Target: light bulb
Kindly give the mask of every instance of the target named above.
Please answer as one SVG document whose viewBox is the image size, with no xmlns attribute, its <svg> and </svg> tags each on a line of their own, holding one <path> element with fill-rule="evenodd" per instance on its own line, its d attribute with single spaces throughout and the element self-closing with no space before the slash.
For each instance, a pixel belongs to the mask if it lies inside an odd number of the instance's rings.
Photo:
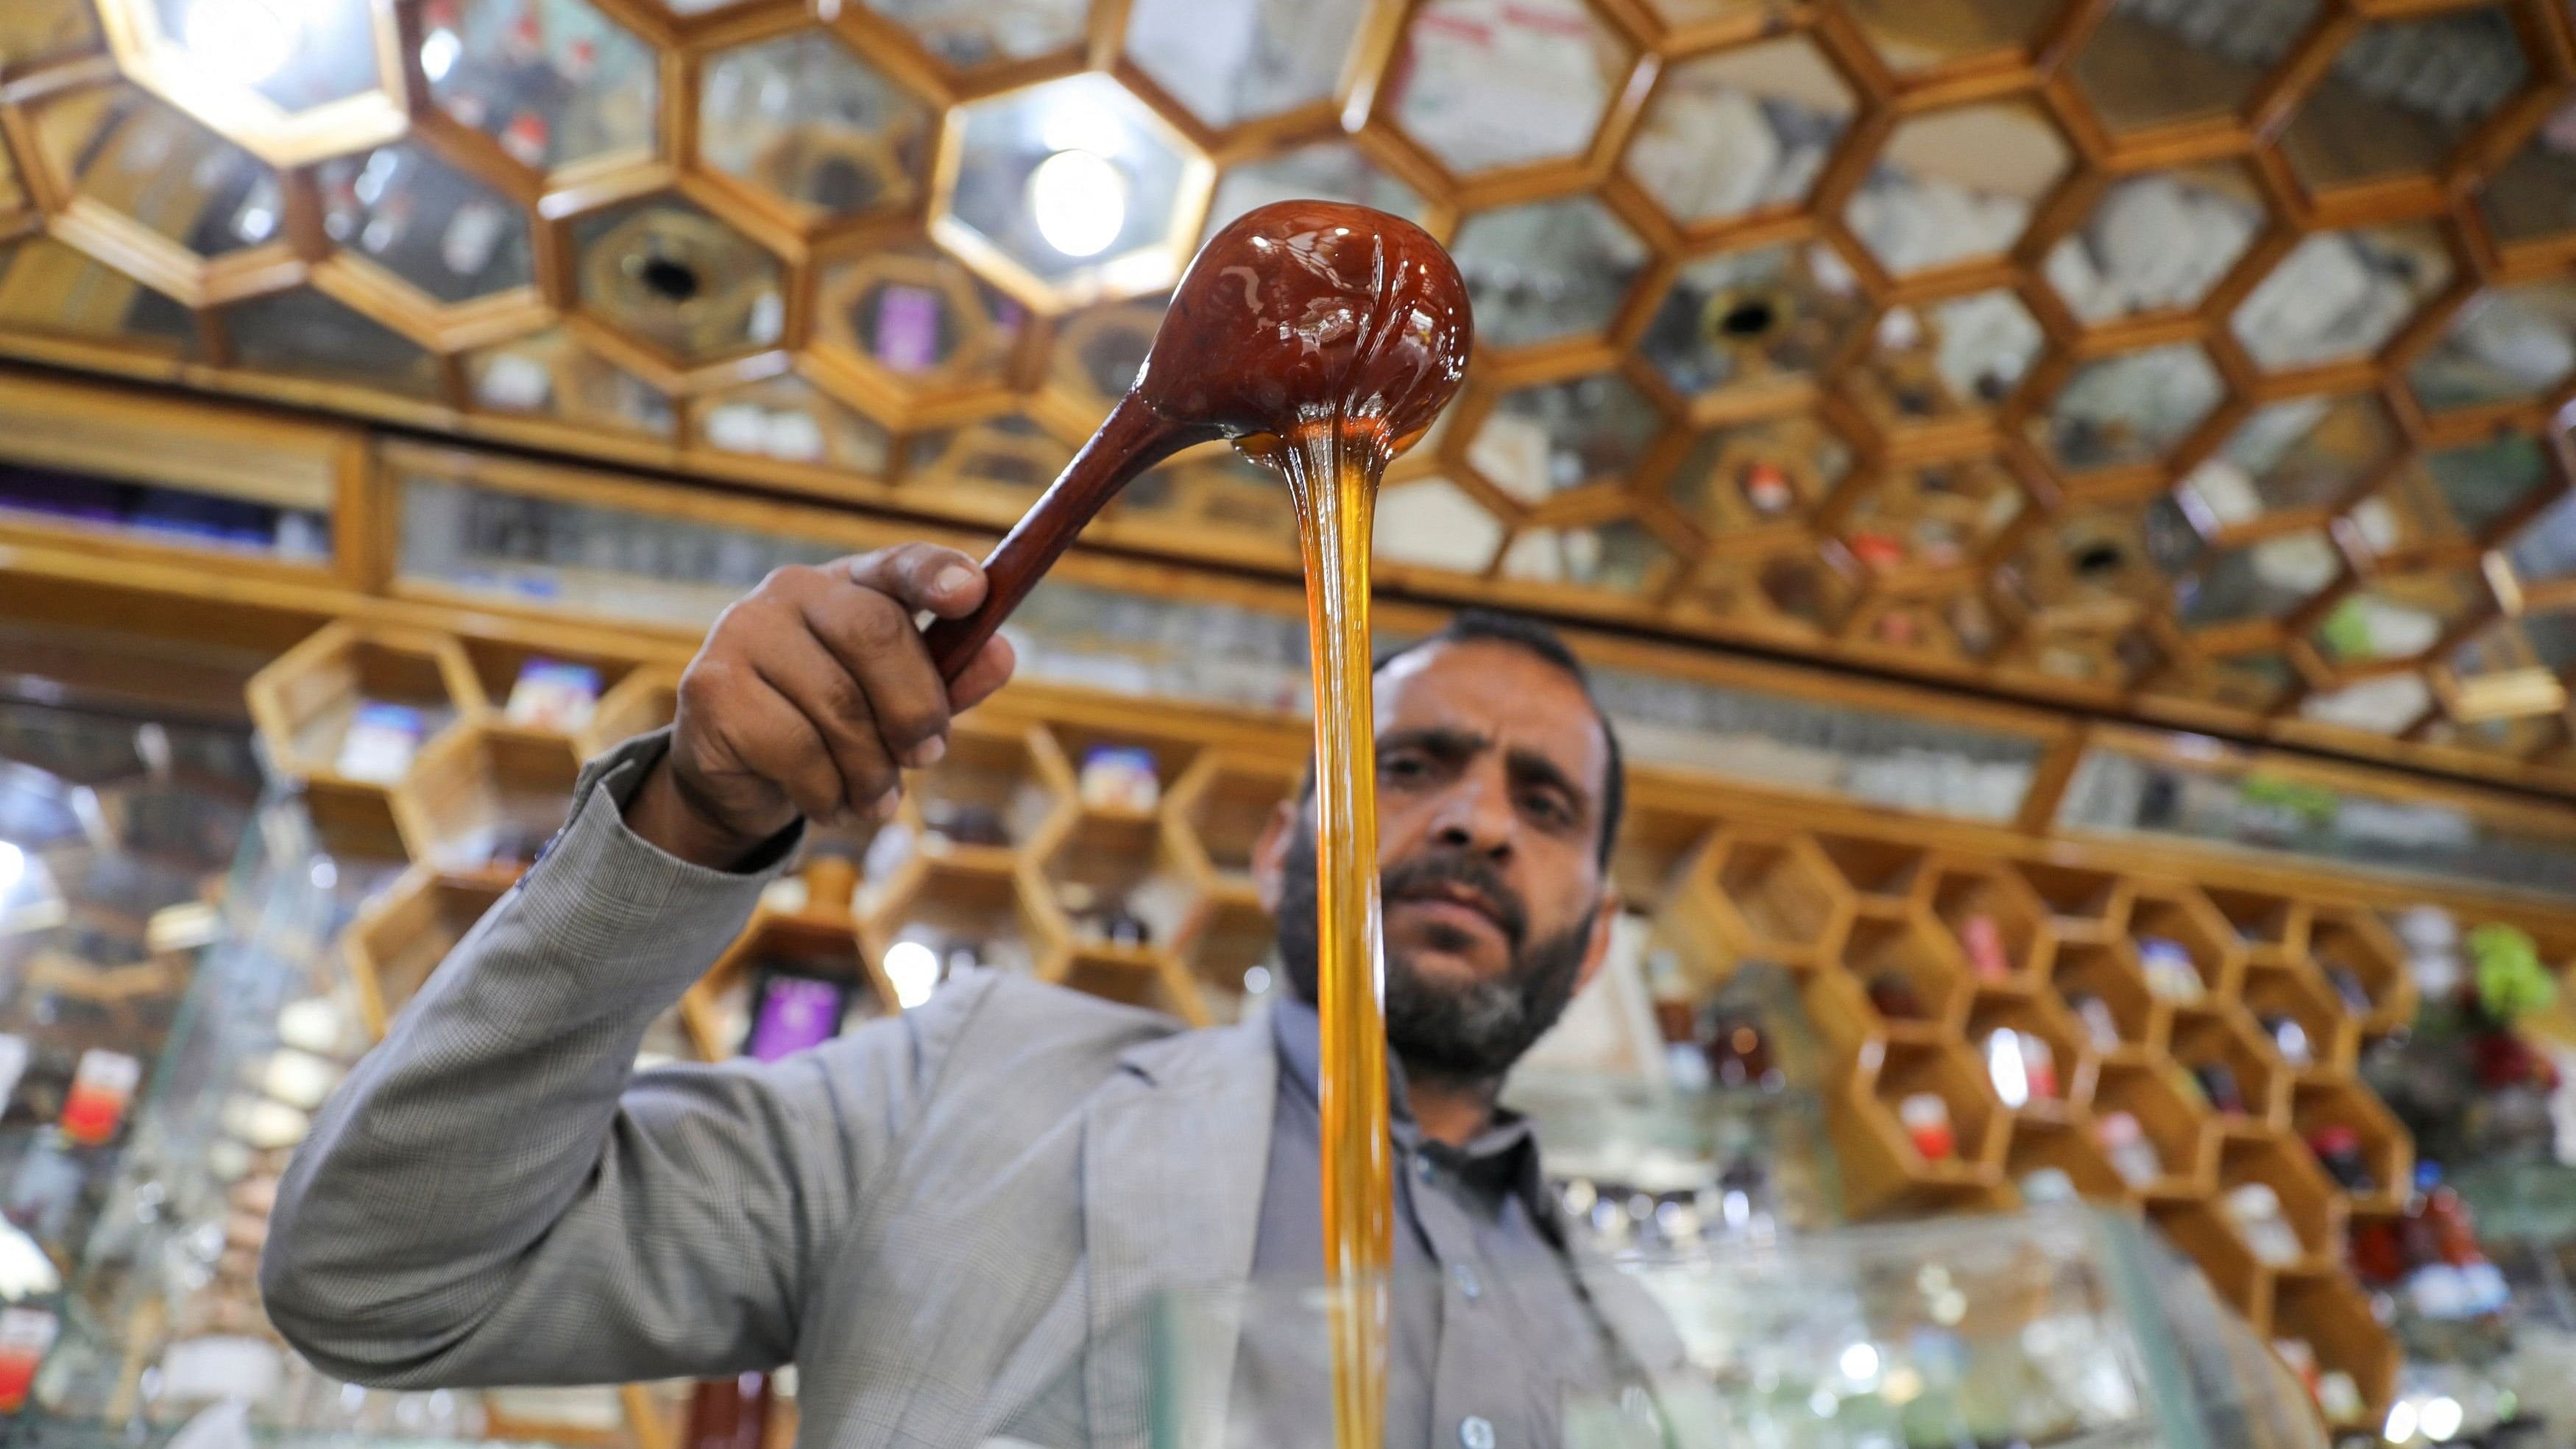
<svg viewBox="0 0 2576 1449">
<path fill-rule="evenodd" d="M 444 80 L 462 54 L 462 41 L 455 31 L 443 27 L 432 31 L 425 37 L 420 48 L 420 61 L 425 78 L 434 84 Z"/>
<path fill-rule="evenodd" d="M 2384 1427 L 2383 1436 L 2389 1444 L 2402 1445 L 2410 1442 L 2416 1437 L 2417 1421 L 2417 1407 L 2412 1401 L 2400 1399 L 2392 1406 Z"/>
<path fill-rule="evenodd" d="M 298 39 L 296 29 L 279 9 L 263 0 L 193 0 L 184 19 L 181 42 L 194 59 L 223 81 L 244 86 L 255 85 L 275 75 L 291 59 Z"/>
<path fill-rule="evenodd" d="M 887 977 L 894 989 L 900 1008 L 909 1009 L 929 1001 L 939 981 L 940 967 L 938 956 L 929 946 L 915 940 L 898 940 L 887 947 L 883 961 Z"/>
<path fill-rule="evenodd" d="M 1061 150 L 1045 158 L 1031 171 L 1026 188 L 1029 208 L 1041 237 L 1057 251 L 1071 258 L 1087 258 L 1108 249 L 1124 229 L 1127 209 L 1125 178 L 1113 165 L 1087 150 Z"/>
<path fill-rule="evenodd" d="M 1856 1383 L 1866 1384 L 1875 1379 L 1879 1370 L 1880 1358 L 1874 1346 L 1865 1342 L 1850 1344 L 1839 1357 L 1839 1366 L 1845 1378 Z"/>
<path fill-rule="evenodd" d="M 2439 1396 L 2425 1403 L 2419 1411 L 2419 1427 L 2424 1436 L 2438 1443 L 2450 1441 L 2460 1431 L 2465 1417 L 2462 1405 L 2456 1400 L 2447 1396 Z"/>
</svg>

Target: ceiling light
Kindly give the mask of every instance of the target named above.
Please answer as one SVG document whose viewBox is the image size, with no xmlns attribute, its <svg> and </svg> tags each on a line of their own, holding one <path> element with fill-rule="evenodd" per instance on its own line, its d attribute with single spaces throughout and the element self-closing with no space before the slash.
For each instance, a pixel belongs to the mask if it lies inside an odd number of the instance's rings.
<svg viewBox="0 0 2576 1449">
<path fill-rule="evenodd" d="M 1030 174 L 1026 186 L 1028 204 L 1038 232 L 1048 245 L 1070 258 L 1094 257 L 1111 246 L 1124 229 L 1127 215 L 1126 180 L 1117 168 L 1096 154 L 1083 150 L 1060 150 L 1045 158 Z"/>
</svg>

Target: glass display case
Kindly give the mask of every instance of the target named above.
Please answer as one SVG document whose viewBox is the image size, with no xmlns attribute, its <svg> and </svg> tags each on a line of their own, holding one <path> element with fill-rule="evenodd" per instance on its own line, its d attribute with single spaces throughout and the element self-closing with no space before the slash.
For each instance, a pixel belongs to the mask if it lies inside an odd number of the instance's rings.
<svg viewBox="0 0 2576 1449">
<path fill-rule="evenodd" d="M 109 395 L 51 380 L 13 378 L 0 392 L 0 529 L 23 538 L 121 550 L 138 547 L 196 563 L 248 571 L 275 570 L 310 579 L 340 561 L 335 531 L 346 519 L 342 488 L 347 454 L 328 428 L 223 416 L 218 410 L 126 395 Z"/>
<path fill-rule="evenodd" d="M 2161 836 L 2268 852 L 2291 853 L 2353 869 L 2407 877 L 2508 888 L 2564 897 L 2576 881 L 2576 839 L 2501 810 L 2483 813 L 2464 801 L 2400 795 L 2385 787 L 2338 787 L 2271 771 L 2245 757 L 2214 750 L 2198 758 L 2176 758 L 2157 751 L 2100 745 L 2086 751 L 2060 803 L 2056 823 L 2062 831 L 2100 836 Z"/>
<path fill-rule="evenodd" d="M 119 1032 L 122 1049 L 146 1054 L 121 1080 L 139 1104 L 90 1135 L 80 1101 L 88 1066 L 73 1068 L 60 1126 L 20 1128 L 7 1211 L 14 1230 L 45 1246 L 55 1269 L 30 1282 L 31 1261 L 0 1278 L 0 1389 L 9 1384 L 7 1354 L 19 1354 L 20 1428 L 50 1443 L 130 1443 L 186 1431 L 454 1443 L 488 1438 L 594 1446 L 613 1442 L 652 1401 L 643 1389 L 381 1393 L 327 1379 L 283 1345 L 258 1304 L 256 1265 L 279 1175 L 317 1107 L 374 1037 L 342 950 L 363 902 L 385 891 L 396 868 L 325 853 L 299 798 L 277 789 L 237 805 L 229 820 L 239 851 L 189 903 L 194 928 L 181 937 L 157 915 L 171 987 L 158 998 L 162 1033 Z M 33 1063 L 44 1069 L 62 1026 L 46 1024 Z M 685 1053 L 675 1033 L 663 1032 L 646 1049 Z"/>
<path fill-rule="evenodd" d="M 1552 1426 L 1568 1446 L 1778 1446 L 1782 1449 L 1861 1449 L 1875 1445 L 2019 1445 L 2037 1449 L 2266 1449 L 2325 1443 L 2289 1376 L 2133 1218 L 2063 1209 L 2021 1215 L 1860 1228 L 1675 1254 L 1629 1254 L 1616 1262 L 1626 1285 L 1593 1284 L 1593 1297 L 1624 1296 L 1679 1337 L 1683 1361 L 1663 1371 L 1636 1369 L 1554 1396 Z M 1157 1305 L 1139 1331 L 1095 1336 L 1092 1356 L 1143 1357 L 1151 1369 L 1155 1449 L 1192 1449 L 1239 1442 L 1324 1446 L 1332 1441 L 1327 1415 L 1283 1413 L 1261 1390 L 1292 1382 L 1312 1392 L 1328 1380 L 1326 1316 L 1343 1306 L 1342 1294 L 1310 1283 L 1256 1282 L 1242 1289 L 1177 1295 Z M 1266 1371 L 1251 1385 L 1208 1347 L 1253 1343 Z M 1494 1432 L 1469 1417 L 1461 1442 Z"/>
<path fill-rule="evenodd" d="M 246 730 L 172 723 L 85 707 L 0 702 L 0 1103 L 0 1405 L 0 1414 L 24 1408 L 39 1358 L 82 1333 L 85 1245 L 111 1233 L 127 1207 L 124 1186 L 154 1153 L 140 1100 L 164 1094 L 154 1063 L 196 1036 L 202 990 L 194 968 L 204 948 L 220 937 L 244 882 L 234 863 L 241 842 L 253 836 L 258 775 Z"/>
<path fill-rule="evenodd" d="M 814 511 L 774 508 L 720 513 L 673 507 L 641 491 L 559 474 L 524 482 L 456 455 L 408 450 L 396 454 L 392 488 L 401 516 L 395 566 L 396 589 L 441 601 L 505 606 L 615 623 L 702 626 L 776 566 L 816 562 L 895 540 L 893 534 Z M 1622 729 L 1631 757 L 1762 785 L 1851 798 L 1946 817 L 2006 823 L 2019 813 L 2048 746 L 2030 726 L 1917 715 L 1796 684 L 1686 677 L 1667 670 L 1606 664 L 1594 670 L 1594 688 Z M 1311 680 L 1300 614 L 1092 583 L 1075 564 L 1043 580 L 1009 625 L 1024 677 L 1089 688 L 1303 714 Z M 1169 507 L 1171 484 L 1148 475 L 1108 517 L 1111 523 Z M 1536 432 L 1531 487 L 1589 467 L 1579 452 L 1548 453 L 1546 434 Z M 1525 531 L 1506 563 L 1535 574 L 1534 544 L 1553 541 L 1572 554 L 1556 530 Z M 1499 407 L 1480 424 L 1478 448 L 1493 453 L 1517 415 Z M 1600 450 L 1619 451 L 1623 426 L 1616 415 L 1596 419 Z M 1941 491 L 1922 480 L 1909 501 Z M 1594 404 L 1577 395 L 1560 407 L 1578 410 Z"/>
</svg>

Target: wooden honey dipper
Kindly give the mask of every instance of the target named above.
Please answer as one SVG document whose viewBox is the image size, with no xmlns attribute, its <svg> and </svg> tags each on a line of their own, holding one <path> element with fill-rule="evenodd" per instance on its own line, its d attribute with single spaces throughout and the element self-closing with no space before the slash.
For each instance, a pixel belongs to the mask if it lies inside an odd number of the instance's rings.
<svg viewBox="0 0 2576 1449">
<path fill-rule="evenodd" d="M 1220 438 L 1234 438 L 1258 459 L 1298 429 L 1320 426 L 1366 436 L 1382 464 L 1415 442 L 1454 396 L 1463 376 L 1473 335 L 1466 287 L 1453 261 L 1425 231 L 1405 220 L 1361 206 L 1291 200 L 1260 207 L 1225 227 L 1203 247 L 1180 283 L 1135 382 L 1059 477 L 985 560 L 988 595 L 975 614 L 932 624 L 925 637 L 943 676 L 955 679 L 1089 520 L 1136 475 L 1182 449 Z"/>
</svg>

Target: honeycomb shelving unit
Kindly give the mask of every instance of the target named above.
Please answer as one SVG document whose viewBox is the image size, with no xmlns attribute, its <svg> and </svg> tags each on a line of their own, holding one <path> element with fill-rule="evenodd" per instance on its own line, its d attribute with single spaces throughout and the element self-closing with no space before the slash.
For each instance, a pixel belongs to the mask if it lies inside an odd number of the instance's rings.
<svg viewBox="0 0 2576 1449">
<path fill-rule="evenodd" d="M 2412 1173 L 2412 1143 L 2356 1073 L 2362 1045 L 2409 1022 L 2415 1006 L 2405 954 L 2383 913 L 2419 901 L 2530 929 L 2551 962 L 2576 962 L 2576 910 L 2394 885 L 2292 866 L 1981 827 L 1753 789 L 1640 765 L 1612 874 L 1627 903 L 1683 966 L 1679 990 L 1706 997 L 1746 961 L 1778 968 L 1796 985 L 1828 1055 L 1828 1121 L 1849 1210 L 1864 1217 L 2007 1209 L 2044 1169 L 2085 1198 L 2139 1211 L 2204 1269 L 2225 1299 L 2271 1338 L 2305 1340 L 2325 1368 L 2349 1372 L 2376 1410 L 2392 1392 L 2398 1353 L 2342 1259 L 2348 1225 L 2398 1214 Z M 746 1039 L 742 986 L 764 962 L 849 980 L 866 1014 L 901 1009 L 888 953 L 912 942 L 945 968 L 955 953 L 1208 1025 L 1235 1018 L 1269 979 L 1270 927 L 1248 873 L 1254 840 L 1305 772 L 1304 731 L 1231 713 L 1021 683 L 962 720 L 947 758 L 912 777 L 895 820 L 864 832 L 818 832 L 800 869 L 765 899 L 744 935 L 682 1004 L 679 1022 L 696 1056 L 730 1056 Z M 485 861 L 461 873 L 416 829 L 395 844 L 427 847 L 359 919 L 346 949 L 370 1027 L 380 1030 L 508 876 Z M 273 757 L 291 761 L 312 712 L 279 705 L 334 696 L 304 675 L 346 678 L 361 637 L 338 625 L 280 658 L 252 687 Z M 617 674 L 580 749 L 666 721 L 675 698 L 673 671 L 649 664 Z M 1100 745 L 1150 754 L 1156 797 L 1084 800 L 1081 767 Z M 488 762 L 496 731 L 486 699 L 467 691 L 442 750 Z M 2355 1133 L 2368 1181 L 2339 1188 L 2305 1143 L 2327 1125 Z M 2229 1212 L 2230 1193 L 2255 1184 L 2269 1190 L 2285 1232 L 2250 1238 Z M 2000 1074 L 1990 1050 L 1999 1030 L 2045 1042 L 2051 1071 Z M 411 819 L 440 766 L 429 761 L 387 790 L 395 819 Z M 1939 1101 L 1949 1141 L 1931 1154 L 1906 1117 L 1915 1099 Z M 435 635 L 400 639 L 407 660 L 467 660 L 470 645 Z M 1112 905 L 1123 919 L 1110 934 L 1082 916 Z M 341 784 L 318 774 L 306 786 L 318 806 Z"/>
<path fill-rule="evenodd" d="M 123 377 L 568 456 L 670 470 L 962 528 L 1005 524 L 1071 455 L 1133 372 L 1177 265 L 1210 224 L 1273 195 L 1334 195 L 1414 216 L 1455 252 L 1473 291 L 1483 342 L 1455 417 L 1399 468 L 1382 533 L 1388 582 L 1441 603 L 1479 600 L 1976 686 L 2017 698 L 2576 790 L 2576 511 L 2563 421 L 2576 381 L 2576 24 L 2557 0 L 1975 0 L 1912 7 L 1880 0 L 1226 0 L 1224 24 L 1189 26 L 1138 0 L 942 6 L 766 0 L 559 0 L 522 28 L 499 0 L 349 0 L 380 22 L 316 37 L 297 82 L 339 101 L 295 112 L 192 67 L 151 0 L 16 0 L 0 33 L 0 352 L 38 369 Z M 1040 160 L 989 138 L 1067 107 L 1122 135 L 1138 225 L 1094 264 L 1050 271 L 977 210 Z M 1295 574 L 1285 499 L 1218 454 L 1160 468 L 1100 522 L 1100 535 L 1142 555 Z M 237 476 L 204 483 L 225 498 L 312 510 L 328 490 Z"/>
</svg>

